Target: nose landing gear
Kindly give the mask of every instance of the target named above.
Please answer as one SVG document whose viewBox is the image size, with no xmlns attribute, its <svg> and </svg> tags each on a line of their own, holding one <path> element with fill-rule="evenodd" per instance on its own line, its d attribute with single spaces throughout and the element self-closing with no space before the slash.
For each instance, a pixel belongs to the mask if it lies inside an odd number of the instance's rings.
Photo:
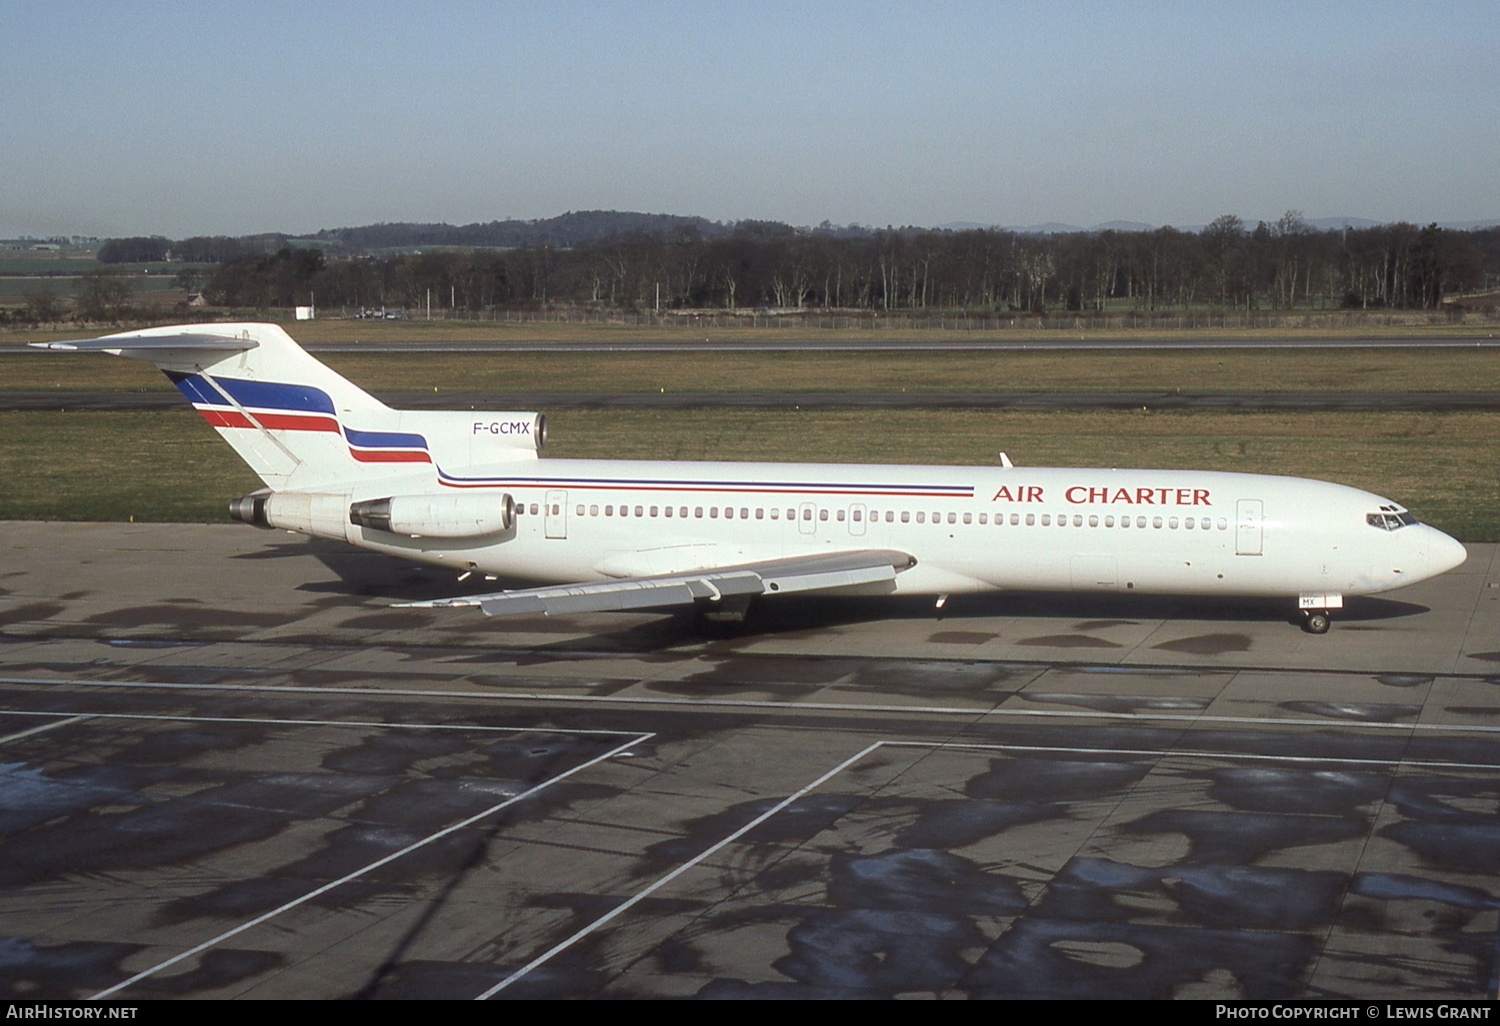
<svg viewBox="0 0 1500 1026">
<path fill-rule="evenodd" d="M 1303 593 L 1299 598 L 1299 610 L 1303 618 L 1302 626 L 1307 633 L 1318 635 L 1327 633 L 1331 625 L 1330 610 L 1343 608 L 1343 596 L 1339 593 Z"/>
<path fill-rule="evenodd" d="M 1316 635 L 1326 634 L 1329 630 L 1331 625 L 1331 616 L 1326 610 L 1314 609 L 1301 609 L 1303 619 L 1302 628 L 1308 633 Z"/>
</svg>

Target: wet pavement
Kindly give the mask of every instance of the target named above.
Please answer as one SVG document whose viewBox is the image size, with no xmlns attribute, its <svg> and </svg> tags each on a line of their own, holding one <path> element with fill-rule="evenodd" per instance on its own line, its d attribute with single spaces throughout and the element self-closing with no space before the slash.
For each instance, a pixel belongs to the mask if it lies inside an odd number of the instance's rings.
<svg viewBox="0 0 1500 1026">
<path fill-rule="evenodd" d="M 1494 998 L 1500 907 L 1500 685 L 1496 547 L 1476 546 L 1460 572 L 1348 610 L 1321 639 L 1300 633 L 1277 603 L 1087 600 L 1063 595 L 954 600 L 941 612 L 913 602 L 783 603 L 739 630 L 706 629 L 687 615 L 615 614 L 493 621 L 459 610 L 387 610 L 390 600 L 455 593 L 452 577 L 383 557 L 240 527 L 0 524 L 0 995 L 7 997 L 895 997 Z"/>
</svg>

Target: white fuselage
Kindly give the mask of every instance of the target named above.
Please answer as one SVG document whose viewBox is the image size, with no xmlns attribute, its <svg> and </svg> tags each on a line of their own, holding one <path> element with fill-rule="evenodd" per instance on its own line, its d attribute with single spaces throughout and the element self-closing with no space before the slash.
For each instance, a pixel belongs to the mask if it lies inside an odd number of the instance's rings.
<svg viewBox="0 0 1500 1026">
<path fill-rule="evenodd" d="M 513 579 L 547 583 L 578 582 L 724 566 L 808 553 L 889 548 L 911 554 L 917 562 L 881 592 L 949 594 L 999 589 L 1272 596 L 1362 595 L 1388 591 L 1441 573 L 1463 562 L 1464 548 L 1440 531 L 1415 522 L 1390 500 L 1349 487 L 1305 479 L 1219 472 L 851 465 L 653 462 L 537 459 L 462 472 L 382 480 L 350 493 L 354 501 L 402 492 L 462 491 L 513 497 L 519 514 L 509 531 L 479 539 L 444 540 L 413 537 L 346 525 L 343 537 L 361 546 Z"/>
</svg>

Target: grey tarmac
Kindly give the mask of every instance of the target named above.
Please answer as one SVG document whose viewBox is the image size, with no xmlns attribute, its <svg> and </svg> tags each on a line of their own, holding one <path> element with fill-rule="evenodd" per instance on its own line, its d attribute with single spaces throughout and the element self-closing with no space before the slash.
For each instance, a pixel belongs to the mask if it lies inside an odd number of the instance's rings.
<svg viewBox="0 0 1500 1026">
<path fill-rule="evenodd" d="M 1500 903 L 1500 547 L 1474 544 L 1459 571 L 1386 597 L 1353 601 L 1325 637 L 1294 628 L 1290 603 L 1038 595 L 954 597 L 943 610 L 910 600 L 782 601 L 737 630 L 707 629 L 688 613 L 487 620 L 463 610 L 391 610 L 390 602 L 495 586 L 328 543 L 225 525 L 0 523 L 0 994 L 8 998 L 329 997 L 893 997 L 1494 998 Z"/>
</svg>

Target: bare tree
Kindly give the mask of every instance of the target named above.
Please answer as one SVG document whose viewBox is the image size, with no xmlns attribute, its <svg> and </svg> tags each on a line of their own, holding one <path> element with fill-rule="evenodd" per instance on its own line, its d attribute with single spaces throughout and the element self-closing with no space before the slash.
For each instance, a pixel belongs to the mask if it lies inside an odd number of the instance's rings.
<svg viewBox="0 0 1500 1026">
<path fill-rule="evenodd" d="M 34 288 L 22 292 L 22 297 L 25 303 L 27 319 L 38 324 L 55 322 L 61 320 L 65 302 L 54 291 L 51 282 L 43 281 Z"/>
<path fill-rule="evenodd" d="M 131 282 L 113 268 L 98 268 L 85 273 L 82 277 L 77 306 L 79 317 L 85 321 L 116 321 L 124 318 L 129 309 Z"/>
<path fill-rule="evenodd" d="M 1234 215 L 1221 215 L 1200 232 L 1210 272 L 1215 283 L 1217 301 L 1220 306 L 1229 306 L 1231 268 L 1242 252 L 1246 233 L 1243 220 Z"/>
</svg>

